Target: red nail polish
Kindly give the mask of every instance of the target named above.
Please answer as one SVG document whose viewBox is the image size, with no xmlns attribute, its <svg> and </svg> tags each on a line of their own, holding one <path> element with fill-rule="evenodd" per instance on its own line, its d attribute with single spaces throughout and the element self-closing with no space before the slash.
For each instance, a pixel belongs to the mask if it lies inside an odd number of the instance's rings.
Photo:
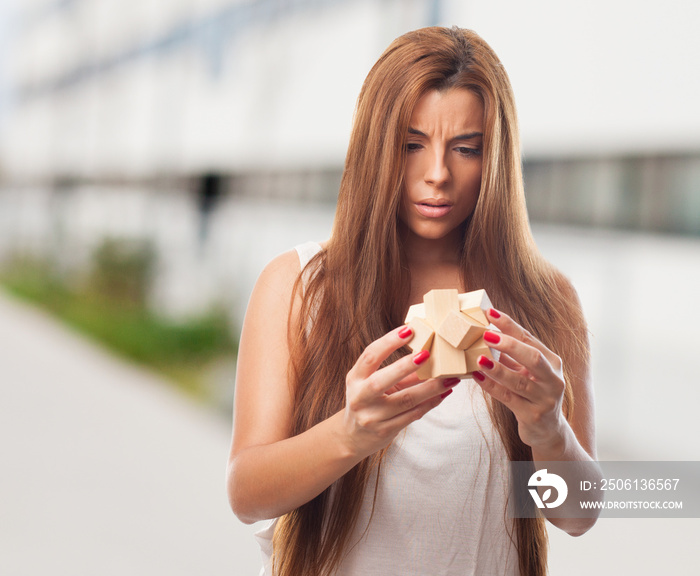
<svg viewBox="0 0 700 576">
<path fill-rule="evenodd" d="M 413 332 L 411 328 L 407 326 L 406 326 L 398 333 L 399 337 L 403 339 L 407 338 L 413 334 Z"/>
<path fill-rule="evenodd" d="M 448 390 L 442 394 L 441 393 L 441 398 L 443 398 L 443 399 L 450 395 L 453 391 L 453 389 L 450 389 Z"/>
<path fill-rule="evenodd" d="M 494 364 L 490 359 L 483 355 L 481 355 L 478 360 L 478 364 L 483 367 L 488 369 L 492 369 L 494 366 Z"/>
<path fill-rule="evenodd" d="M 452 378 L 448 378 L 443 381 L 443 385 L 447 388 L 454 386 L 460 382 L 459 378 L 454 377 Z"/>
<path fill-rule="evenodd" d="M 490 308 L 489 313 L 490 316 L 497 319 L 501 317 L 500 313 L 496 310 L 492 308 Z"/>
<path fill-rule="evenodd" d="M 486 331 L 483 336 L 483 337 L 485 341 L 490 343 L 497 344 L 499 343 L 501 339 L 499 335 L 493 332 L 487 331 Z"/>
<path fill-rule="evenodd" d="M 419 365 L 425 362 L 430 356 L 430 352 L 426 350 L 423 350 L 418 353 L 414 356 L 413 361 L 415 364 Z"/>
<path fill-rule="evenodd" d="M 478 381 L 483 382 L 485 381 L 485 375 L 482 373 L 478 371 L 473 371 L 475 372 L 472 372 L 473 377 L 477 379 Z"/>
</svg>

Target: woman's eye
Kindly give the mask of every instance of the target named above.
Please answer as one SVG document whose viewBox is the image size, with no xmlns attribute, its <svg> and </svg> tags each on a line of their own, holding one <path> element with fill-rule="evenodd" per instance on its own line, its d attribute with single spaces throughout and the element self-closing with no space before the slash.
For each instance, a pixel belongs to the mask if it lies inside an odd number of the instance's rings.
<svg viewBox="0 0 700 576">
<path fill-rule="evenodd" d="M 458 147 L 454 149 L 460 154 L 468 157 L 481 155 L 481 148 Z"/>
<path fill-rule="evenodd" d="M 406 146 L 406 150 L 409 152 L 415 151 L 420 149 L 423 147 L 418 143 L 407 143 Z"/>
</svg>

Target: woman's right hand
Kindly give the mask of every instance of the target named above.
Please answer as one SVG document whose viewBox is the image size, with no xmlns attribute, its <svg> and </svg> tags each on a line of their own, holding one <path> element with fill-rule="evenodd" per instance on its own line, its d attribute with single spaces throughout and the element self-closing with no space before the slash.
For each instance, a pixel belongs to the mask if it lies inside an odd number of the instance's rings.
<svg viewBox="0 0 700 576">
<path fill-rule="evenodd" d="M 299 302 L 293 299 L 295 282 L 300 272 L 299 258 L 294 250 L 273 260 L 262 273 L 251 296 L 242 331 L 238 357 L 234 407 L 234 428 L 227 472 L 227 488 L 232 509 L 243 522 L 250 523 L 283 515 L 313 499 L 350 470 L 362 459 L 389 444 L 402 428 L 439 404 L 446 389 L 441 380 L 420 381 L 415 373 L 419 367 L 413 359 L 425 358 L 425 354 L 412 354 L 386 367 L 379 368 L 387 358 L 411 339 L 411 332 L 398 328 L 369 345 L 347 376 L 346 406 L 331 416 L 299 434 L 292 434 L 294 419 L 294 399 L 289 380 L 289 318 L 295 323 Z M 295 307 L 290 315 L 290 301 Z"/>
<path fill-rule="evenodd" d="M 370 344 L 362 353 L 346 378 L 346 403 L 343 416 L 344 428 L 349 450 L 361 459 L 387 446 L 401 430 L 440 404 L 451 392 L 451 388 L 459 382 L 458 378 L 420 380 L 416 373 L 420 365 L 429 359 L 429 352 L 421 351 L 406 356 L 380 369 L 381 364 L 394 352 L 409 342 L 413 334 L 409 327 L 403 326 L 388 333 Z"/>
</svg>

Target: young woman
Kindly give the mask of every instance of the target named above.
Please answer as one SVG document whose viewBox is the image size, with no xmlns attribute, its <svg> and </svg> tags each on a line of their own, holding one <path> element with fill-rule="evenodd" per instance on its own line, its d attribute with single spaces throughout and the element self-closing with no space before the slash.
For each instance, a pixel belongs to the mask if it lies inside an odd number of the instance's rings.
<svg viewBox="0 0 700 576">
<path fill-rule="evenodd" d="M 275 519 L 257 536 L 268 562 L 263 573 L 281 576 L 424 574 L 546 574 L 546 532 L 543 519 L 510 519 L 506 513 L 509 460 L 590 460 L 595 457 L 592 394 L 589 380 L 587 330 L 576 295 L 568 281 L 541 257 L 532 239 L 525 209 L 515 106 L 508 78 L 498 58 L 481 38 L 468 30 L 429 28 L 408 33 L 394 41 L 370 72 L 359 97 L 332 234 L 326 244 L 306 244 L 273 260 L 262 273 L 252 294 L 241 337 L 235 399 L 234 432 L 228 471 L 228 493 L 233 510 L 243 522 Z M 402 324 L 408 308 L 435 288 L 486 289 L 494 305 L 489 319 L 501 331 L 489 333 L 491 345 L 502 353 L 498 362 L 482 357 L 474 379 L 418 379 L 415 373 L 428 353 L 407 354 L 412 331 Z M 551 520 L 572 535 L 585 532 L 594 520 Z"/>
</svg>

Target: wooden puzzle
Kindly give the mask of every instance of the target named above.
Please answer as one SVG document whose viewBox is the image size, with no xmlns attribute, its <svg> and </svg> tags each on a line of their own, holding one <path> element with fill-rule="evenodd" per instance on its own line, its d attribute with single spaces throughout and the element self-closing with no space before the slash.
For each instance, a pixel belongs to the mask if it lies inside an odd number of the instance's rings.
<svg viewBox="0 0 700 576">
<path fill-rule="evenodd" d="M 489 323 L 487 314 L 492 305 L 484 289 L 461 294 L 455 289 L 446 290 L 432 290 L 424 295 L 424 302 L 410 307 L 405 320 L 406 324 L 412 328 L 414 336 L 408 345 L 415 352 L 428 349 L 431 353 L 430 358 L 420 367 L 417 373 L 421 379 L 451 377 L 467 377 L 474 371 L 479 369 L 477 361 L 481 355 L 498 360 L 498 351 L 490 349 L 484 340 L 483 335 L 486 330 L 497 330 Z"/>
</svg>

